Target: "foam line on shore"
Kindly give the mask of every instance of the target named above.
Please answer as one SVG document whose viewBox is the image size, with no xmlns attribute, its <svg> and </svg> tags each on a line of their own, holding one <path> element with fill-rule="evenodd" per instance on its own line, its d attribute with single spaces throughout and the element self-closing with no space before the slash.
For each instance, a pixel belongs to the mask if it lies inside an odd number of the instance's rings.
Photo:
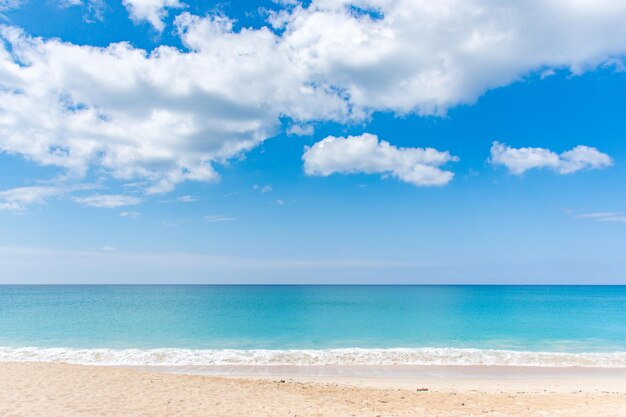
<svg viewBox="0 0 626 417">
<path fill-rule="evenodd" d="M 582 367 L 626 368 L 626 352 L 596 353 L 566 353 L 444 348 L 407 348 L 373 349 L 351 348 L 341 349 L 301 350 L 249 350 L 217 349 L 213 350 L 165 348 L 161 349 L 78 349 L 72 348 L 0 347 L 0 362 L 61 362 L 75 364 L 102 365 L 153 366 L 253 365 L 328 365 L 343 366 L 356 365 L 365 366 L 388 365 L 488 365 L 511 366 Z"/>
</svg>

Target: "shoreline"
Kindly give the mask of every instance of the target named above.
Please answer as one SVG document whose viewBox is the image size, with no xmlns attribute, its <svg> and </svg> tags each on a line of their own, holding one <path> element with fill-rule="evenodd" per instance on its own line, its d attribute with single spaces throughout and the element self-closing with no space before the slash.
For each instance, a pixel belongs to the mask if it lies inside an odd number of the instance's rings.
<svg viewBox="0 0 626 417">
<path fill-rule="evenodd" d="M 348 416 L 518 416 L 561 416 L 573 417 L 592 416 L 614 417 L 626 415 L 626 378 L 605 377 L 541 378 L 450 378 L 318 377 L 216 376 L 176 374 L 118 367 L 75 365 L 56 363 L 0 362 L 0 415 L 15 416 L 69 417 L 116 416 L 134 417 L 197 416 Z"/>
<path fill-rule="evenodd" d="M 163 366 L 131 366 L 121 365 L 115 367 L 173 374 L 214 376 L 219 377 L 290 378 L 299 380 L 303 378 L 355 378 L 378 379 L 428 379 L 432 380 L 453 379 L 482 379 L 505 380 L 528 379 L 580 379 L 589 378 L 618 379 L 626 381 L 626 368 L 590 367 L 511 366 L 501 365 L 339 365 L 215 365 L 195 366 L 191 365 Z"/>
<path fill-rule="evenodd" d="M 59 347 L 14 347 L 0 346 L 0 362 L 59 362 L 90 365 L 129 366 L 194 366 L 198 367 L 225 366 L 379 366 L 395 367 L 444 366 L 487 366 L 589 368 L 619 368 L 626 369 L 626 351 L 588 352 L 539 351 L 445 347 L 348 348 L 304 349 L 210 349 L 188 348 L 81 348 Z"/>
<path fill-rule="evenodd" d="M 429 391 L 446 392 L 471 389 L 483 392 L 552 392 L 556 393 L 579 392 L 606 392 L 626 394 L 626 369 L 622 368 L 500 366 L 496 365 L 476 366 L 453 365 L 397 366 L 226 366 L 216 366 L 186 367 L 145 366 L 134 367 L 122 366 L 118 368 L 178 375 L 193 375 L 220 378 L 272 381 L 286 381 L 299 383 L 330 384 L 381 389 L 404 389 L 413 390 L 417 387 L 428 387 Z"/>
</svg>

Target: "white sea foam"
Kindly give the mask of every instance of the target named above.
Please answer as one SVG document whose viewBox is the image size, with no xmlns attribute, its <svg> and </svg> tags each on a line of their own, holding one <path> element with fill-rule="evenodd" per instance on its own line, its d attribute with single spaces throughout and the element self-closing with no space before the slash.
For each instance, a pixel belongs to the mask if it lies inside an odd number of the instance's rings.
<svg viewBox="0 0 626 417">
<path fill-rule="evenodd" d="M 23 362 L 27 361 L 44 362 L 60 362 L 76 364 L 141 366 L 196 366 L 219 365 L 328 365 L 341 366 L 358 365 L 363 366 L 374 365 L 494 365 L 560 367 L 593 367 L 626 368 L 626 352 L 600 353 L 565 353 L 443 348 L 343 349 L 303 350 L 234 350 L 230 349 L 210 350 L 178 349 L 96 349 L 48 348 L 26 347 L 22 348 L 0 347 L 0 362 Z"/>
</svg>

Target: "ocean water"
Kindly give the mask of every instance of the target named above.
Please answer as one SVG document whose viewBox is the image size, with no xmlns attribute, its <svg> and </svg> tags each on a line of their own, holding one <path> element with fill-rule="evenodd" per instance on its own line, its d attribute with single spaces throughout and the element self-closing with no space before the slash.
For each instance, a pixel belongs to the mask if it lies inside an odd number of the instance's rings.
<svg viewBox="0 0 626 417">
<path fill-rule="evenodd" d="M 0 361 L 20 360 L 61 361 L 75 363 L 142 365 L 427 365 L 431 364 L 575 366 L 626 367 L 626 286 L 216 286 L 0 286 Z"/>
</svg>

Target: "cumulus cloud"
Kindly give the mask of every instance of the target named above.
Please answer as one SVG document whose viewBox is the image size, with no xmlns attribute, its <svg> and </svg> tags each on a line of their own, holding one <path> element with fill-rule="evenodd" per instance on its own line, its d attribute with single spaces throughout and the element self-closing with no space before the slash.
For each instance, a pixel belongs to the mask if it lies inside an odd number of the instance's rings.
<svg viewBox="0 0 626 417">
<path fill-rule="evenodd" d="M 150 23 L 158 32 L 162 32 L 165 26 L 163 20 L 167 16 L 169 8 L 177 9 L 186 7 L 185 4 L 177 0 L 123 0 L 124 5 L 128 11 L 131 18 L 134 22 L 146 21 Z"/>
<path fill-rule="evenodd" d="M 104 208 L 115 208 L 140 204 L 141 200 L 140 198 L 132 196 L 115 194 L 96 194 L 92 195 L 72 198 L 74 201 L 80 204 L 91 207 Z"/>
<path fill-rule="evenodd" d="M 285 17 L 283 42 L 293 52 L 295 62 L 305 68 L 312 79 L 330 84 L 345 92 L 351 104 L 359 109 L 369 109 L 438 114 L 459 103 L 471 103 L 488 89 L 505 85 L 520 79 L 531 71 L 541 72 L 551 68 L 568 68 L 577 74 L 625 52 L 626 41 L 613 36 L 614 29 L 626 36 L 626 29 L 620 23 L 626 15 L 626 2 L 565 0 L 550 0 L 538 2 L 494 2 L 487 0 L 446 0 L 434 2 L 426 0 L 380 0 L 340 1 L 318 0 L 307 8 L 297 7 Z"/>
<path fill-rule="evenodd" d="M 103 48 L 32 37 L 13 27 L 2 27 L 0 37 L 0 151 L 20 155 L 38 164 L 60 167 L 79 179 L 94 171 L 122 181 L 143 182 L 147 193 L 167 192 L 183 181 L 215 181 L 219 178 L 215 166 L 247 151 L 279 132 L 285 119 L 294 134 L 306 134 L 308 127 L 319 121 L 353 122 L 366 120 L 375 111 L 388 111 L 400 114 L 442 115 L 452 106 L 474 102 L 484 91 L 512 83 L 531 73 L 546 74 L 552 69 L 569 69 L 574 75 L 601 65 L 618 62 L 626 52 L 626 1 L 549 0 L 538 2 L 494 2 L 490 0 L 375 0 L 343 1 L 315 0 L 306 6 L 294 4 L 280 11 L 279 30 L 268 27 L 234 29 L 233 21 L 225 16 L 196 16 L 184 11 L 175 18 L 175 29 L 185 48 L 161 46 L 149 52 L 122 42 Z M 147 20 L 160 31 L 167 11 L 185 6 L 179 0 L 124 0 L 134 20 Z"/>
<path fill-rule="evenodd" d="M 432 148 L 398 148 L 383 140 L 379 141 L 376 135 L 366 133 L 360 136 L 337 137 L 330 136 L 318 142 L 306 150 L 303 156 L 305 174 L 327 176 L 336 173 L 372 173 L 390 174 L 399 179 L 417 186 L 437 186 L 447 184 L 455 175 L 451 172 L 439 168 L 448 162 L 459 160 L 446 151 L 442 152 Z"/>
<path fill-rule="evenodd" d="M 499 142 L 494 141 L 491 150 L 490 162 L 495 165 L 500 165 L 506 167 L 511 174 L 520 175 L 530 169 L 547 168 L 554 170 L 561 174 L 568 174 L 583 170 L 604 168 L 612 165 L 612 160 L 610 156 L 597 150 L 596 148 L 580 145 L 568 151 L 558 154 L 548 149 L 531 147 L 513 148 Z"/>
<path fill-rule="evenodd" d="M 222 162 L 254 147 L 278 131 L 281 114 L 291 112 L 293 118 L 316 119 L 339 119 L 346 109 L 344 101 L 321 88 L 307 87 L 285 59 L 276 59 L 276 37 L 267 30 L 232 33 L 223 20 L 202 19 L 187 15 L 179 19 L 179 27 L 195 50 L 186 54 L 172 47 L 160 47 L 149 54 L 124 43 L 111 45 L 107 48 L 88 47 L 30 37 L 15 28 L 2 28 L 5 43 L 0 44 L 0 149 L 26 158 L 39 164 L 61 167 L 74 177 L 83 177 L 93 168 L 122 181 L 145 181 L 147 193 L 167 192 L 184 180 L 211 182 L 219 178 L 212 164 Z"/>
</svg>

